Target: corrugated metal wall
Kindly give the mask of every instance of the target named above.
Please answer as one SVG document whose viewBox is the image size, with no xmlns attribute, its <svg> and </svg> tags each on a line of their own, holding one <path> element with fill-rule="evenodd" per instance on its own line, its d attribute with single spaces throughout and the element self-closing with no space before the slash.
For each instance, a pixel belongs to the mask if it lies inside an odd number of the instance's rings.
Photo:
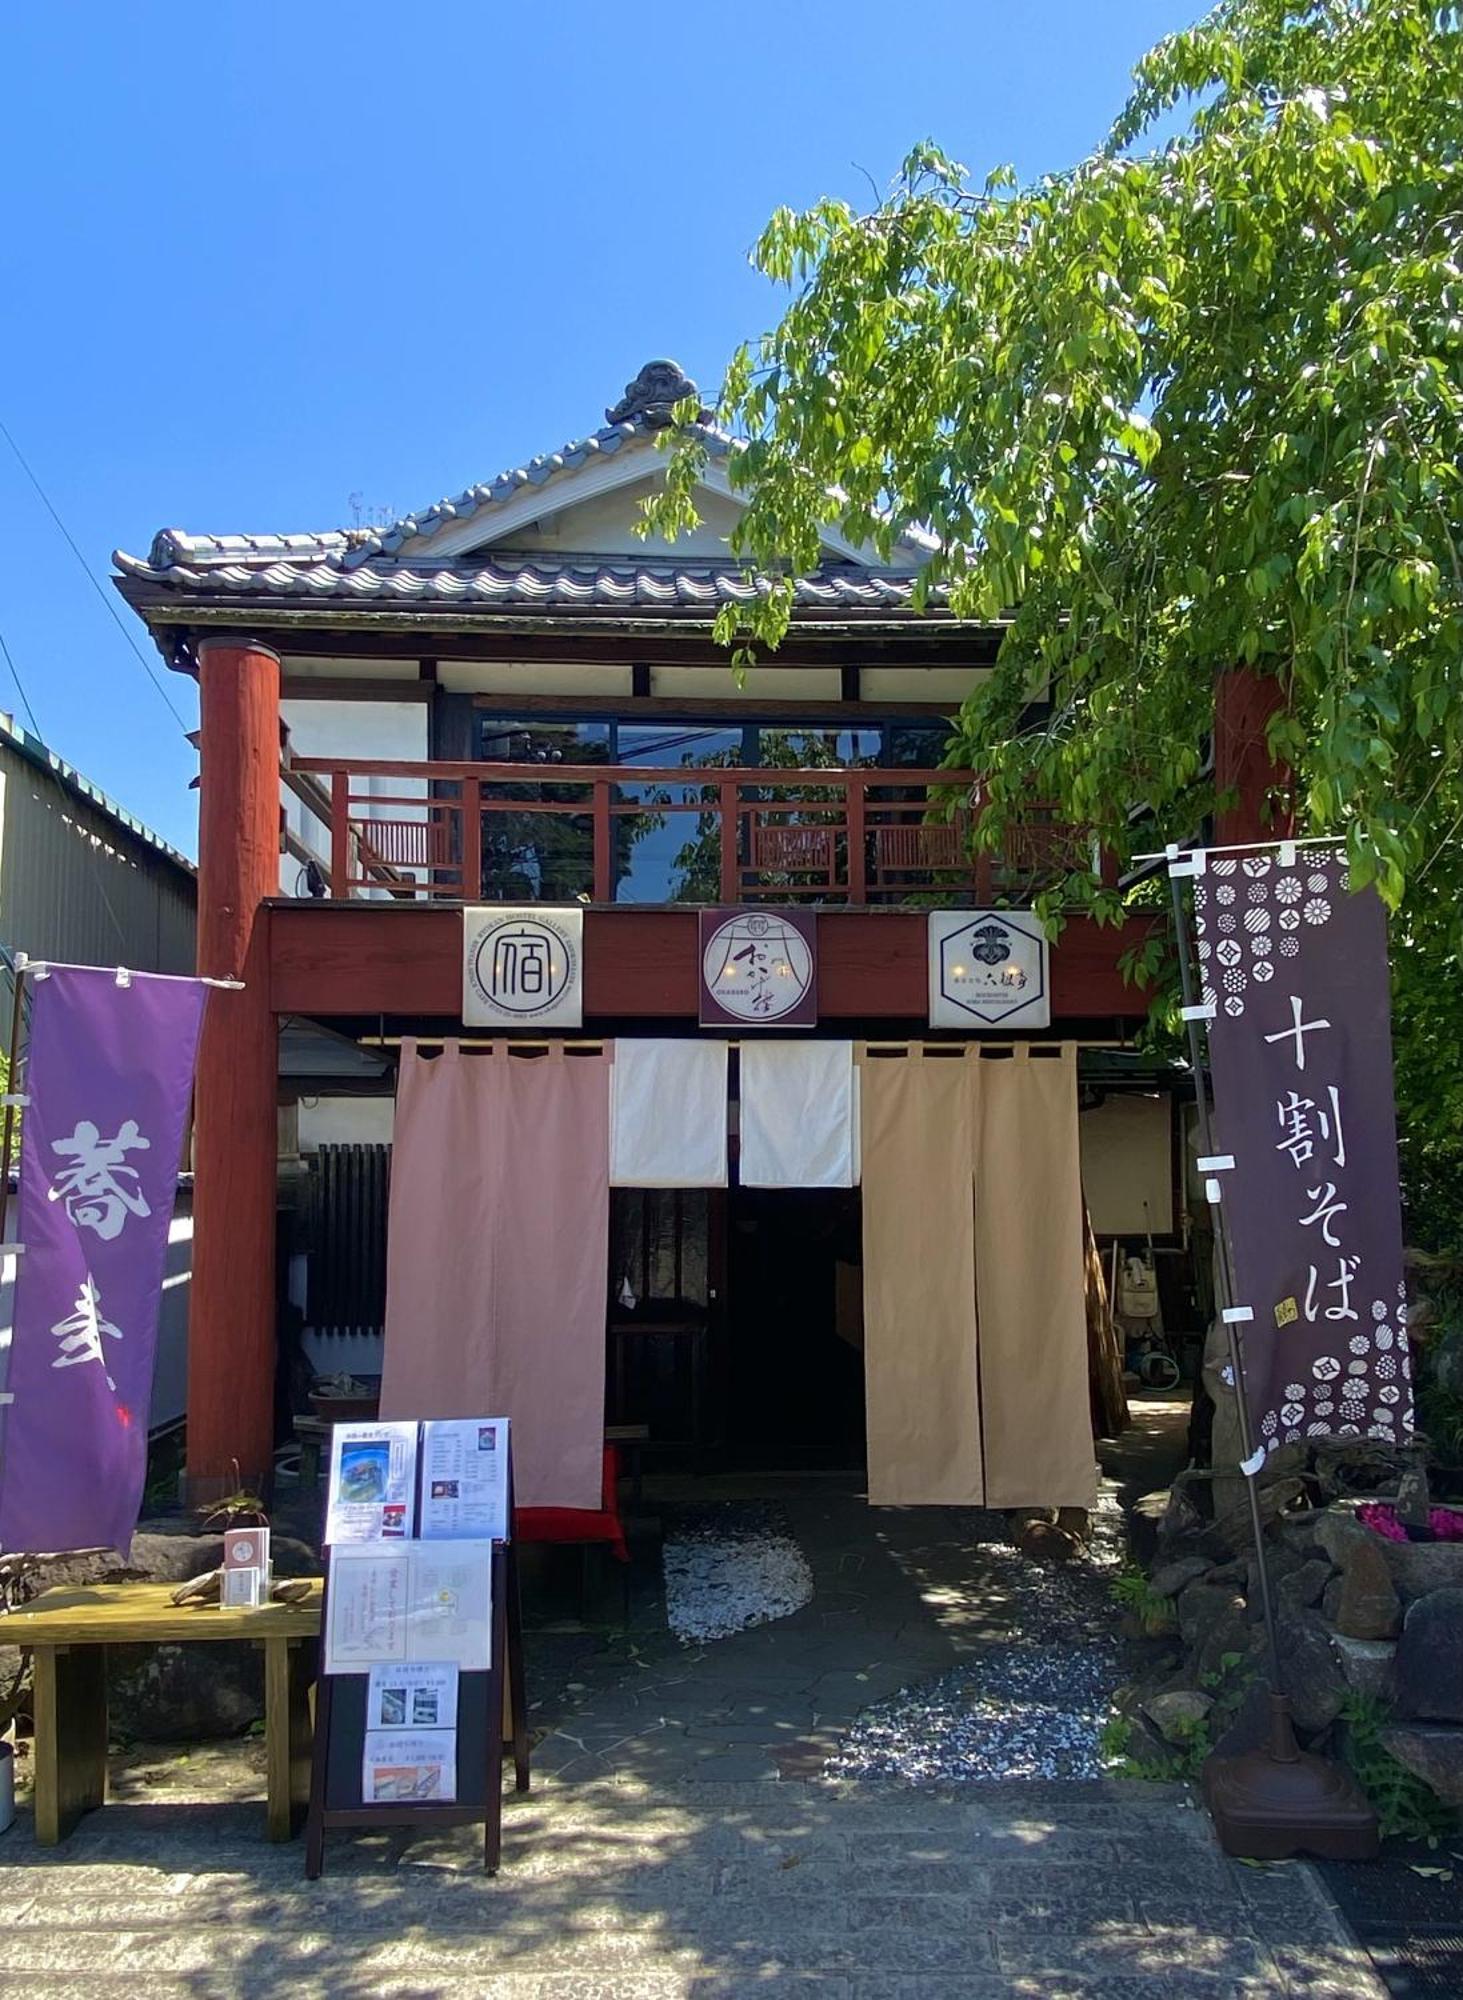
<svg viewBox="0 0 1463 2000">
<path fill-rule="evenodd" d="M 196 888 L 191 876 L 0 741 L 0 780 L 4 780 L 3 829 L 0 833 L 0 946 L 37 957 L 84 964 L 127 964 L 139 970 L 184 973 L 194 970 Z"/>
</svg>

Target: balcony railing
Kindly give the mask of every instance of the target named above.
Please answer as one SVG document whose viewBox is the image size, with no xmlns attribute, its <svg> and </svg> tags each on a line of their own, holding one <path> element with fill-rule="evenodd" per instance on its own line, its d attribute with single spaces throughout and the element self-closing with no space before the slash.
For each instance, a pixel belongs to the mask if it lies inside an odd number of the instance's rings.
<svg viewBox="0 0 1463 2000">
<path fill-rule="evenodd" d="M 1035 805 L 995 852 L 974 849 L 979 782 L 974 773 L 924 770 L 636 767 L 417 762 L 296 757 L 285 776 L 317 826 L 304 844 L 316 855 L 333 897 L 441 901 L 698 903 L 797 902 L 853 906 L 1023 901 L 1093 863 L 1091 842 Z"/>
</svg>

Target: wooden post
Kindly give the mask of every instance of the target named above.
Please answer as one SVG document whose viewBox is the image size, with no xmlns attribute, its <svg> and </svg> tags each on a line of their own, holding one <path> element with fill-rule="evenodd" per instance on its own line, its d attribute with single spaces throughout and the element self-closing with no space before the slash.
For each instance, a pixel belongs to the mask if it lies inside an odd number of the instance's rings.
<svg viewBox="0 0 1463 2000">
<path fill-rule="evenodd" d="M 613 821 L 610 809 L 610 783 L 606 781 L 593 781 L 592 788 L 593 869 L 592 894 L 593 902 L 605 904 L 614 900 L 613 861 Z"/>
<path fill-rule="evenodd" d="M 348 899 L 350 892 L 350 852 L 349 773 L 338 767 L 331 775 L 331 891 L 333 898 L 340 900 Z"/>
<path fill-rule="evenodd" d="M 718 776 L 718 799 L 720 819 L 720 896 L 723 906 L 739 902 L 739 854 L 738 773 Z"/>
<path fill-rule="evenodd" d="M 851 906 L 861 906 L 867 902 L 865 825 L 866 817 L 866 790 L 862 774 L 849 772 L 845 774 L 846 818 L 848 861 L 848 901 Z"/>
<path fill-rule="evenodd" d="M 480 781 L 474 777 L 464 777 L 461 788 L 461 896 L 466 903 L 479 903 L 482 891 L 482 821 Z"/>
<path fill-rule="evenodd" d="M 195 1100 L 195 1229 L 190 1311 L 186 1486 L 195 1503 L 216 1499 L 234 1485 L 234 1461 L 247 1486 L 268 1486 L 274 1445 L 277 1026 L 270 1004 L 266 899 L 278 892 L 279 657 L 269 647 L 244 639 L 206 639 L 200 647 L 201 771 L 197 970 L 205 976 L 243 979 L 243 990 L 215 992 L 206 1013 L 199 1054 Z"/>
<path fill-rule="evenodd" d="M 1284 706 L 1284 689 L 1277 679 L 1242 666 L 1220 674 L 1215 690 L 1215 790 L 1235 794 L 1235 802 L 1215 815 L 1215 845 L 1229 845 L 1283 839 L 1295 831 L 1294 805 L 1290 795 L 1291 771 L 1271 760 L 1266 733 L 1270 718 Z"/>
</svg>

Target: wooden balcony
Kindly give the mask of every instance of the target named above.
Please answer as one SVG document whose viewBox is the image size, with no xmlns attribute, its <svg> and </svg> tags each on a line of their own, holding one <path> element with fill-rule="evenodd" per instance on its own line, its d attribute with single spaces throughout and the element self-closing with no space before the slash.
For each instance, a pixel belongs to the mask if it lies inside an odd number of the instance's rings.
<svg viewBox="0 0 1463 2000">
<path fill-rule="evenodd" d="M 931 907 L 1002 900 L 1019 905 L 1093 864 L 1090 839 L 1037 804 L 994 852 L 975 848 L 979 780 L 974 773 L 924 770 L 636 767 L 348 760 L 292 757 L 284 776 L 314 822 L 307 839 L 334 898 L 426 902 L 533 902 L 658 905 L 774 902 L 818 905 Z"/>
</svg>

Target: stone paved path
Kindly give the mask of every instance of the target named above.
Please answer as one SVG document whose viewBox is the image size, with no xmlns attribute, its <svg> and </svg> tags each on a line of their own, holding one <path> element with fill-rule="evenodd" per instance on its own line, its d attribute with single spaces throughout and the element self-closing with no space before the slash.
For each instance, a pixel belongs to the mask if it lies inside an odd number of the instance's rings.
<svg viewBox="0 0 1463 2000">
<path fill-rule="evenodd" d="M 302 1881 L 300 1848 L 264 1845 L 258 1806 L 179 1804 L 166 1796 L 227 1780 L 223 1755 L 213 1774 L 203 1754 L 172 1770 L 149 1806 L 118 1804 L 90 1817 L 62 1850 L 37 1851 L 26 1819 L 0 1841 L 0 1994 L 249 2000 L 251 1996 L 480 1996 L 480 2000 L 660 2000 L 660 1996 L 818 1995 L 818 2000 L 1064 2000 L 1185 2000 L 1185 1996 L 1302 1995 L 1354 2000 L 1381 1993 L 1309 1868 L 1243 1868 L 1218 1855 L 1204 1817 L 1173 1789 L 1094 1785 L 917 1789 L 887 1784 L 555 1781 L 507 1807 L 503 1874 L 486 1881 L 471 1833 L 335 1839 L 321 1883 Z"/>
<path fill-rule="evenodd" d="M 1219 1855 L 1205 1817 L 1180 1789 L 1097 1783 L 924 1787 L 822 1780 L 823 1761 L 861 1707 L 1022 1634 L 1021 1592 L 972 1545 L 970 1518 L 947 1510 L 869 1511 L 849 1487 L 803 1480 L 782 1495 L 817 1584 L 813 1602 L 793 1617 L 696 1649 L 669 1636 L 649 1578 L 621 1633 L 532 1632 L 527 1659 L 536 1733 L 534 1793 L 506 1805 L 504 1871 L 487 1882 L 472 1833 L 332 1839 L 324 1881 L 305 1884 L 299 1844 L 273 1849 L 262 1840 L 262 1746 L 133 1750 L 116 1766 L 116 1803 L 89 1817 L 62 1849 L 36 1849 L 27 1812 L 0 1842 L 0 1996 L 98 1995 L 100 2000 L 252 2000 L 255 1995 L 476 2000 L 660 2000 L 660 1996 L 817 1996 L 817 2000 L 1185 2000 L 1185 1996 L 1296 1995 L 1365 2000 L 1383 1993 L 1309 1868 L 1244 1868 Z"/>
<path fill-rule="evenodd" d="M 962 1509 L 870 1509 L 854 1480 L 758 1477 L 651 1483 L 656 1499 L 692 1493 L 701 1506 L 755 1495 L 777 1503 L 814 1575 L 814 1598 L 797 1614 L 700 1646 L 684 1646 L 668 1630 L 652 1577 L 638 1579 L 629 1625 L 619 1632 L 530 1632 L 528 1666 L 535 1728 L 546 1734 L 535 1751 L 535 1769 L 578 1780 L 632 1777 L 655 1785 L 689 1778 L 740 1781 L 817 1775 L 857 1713 L 909 1683 L 930 1679 L 989 1646 L 1023 1638 L 1031 1602 L 1011 1586 L 1012 1570 L 1029 1579 L 1029 1589 L 1063 1589 L 1061 1580 L 979 1547 L 993 1517 Z M 1091 1635 L 1079 1624 L 1067 1635 L 1075 1646 Z M 1108 1606 L 1104 1625 L 1114 1628 L 1117 1614 Z"/>
</svg>

